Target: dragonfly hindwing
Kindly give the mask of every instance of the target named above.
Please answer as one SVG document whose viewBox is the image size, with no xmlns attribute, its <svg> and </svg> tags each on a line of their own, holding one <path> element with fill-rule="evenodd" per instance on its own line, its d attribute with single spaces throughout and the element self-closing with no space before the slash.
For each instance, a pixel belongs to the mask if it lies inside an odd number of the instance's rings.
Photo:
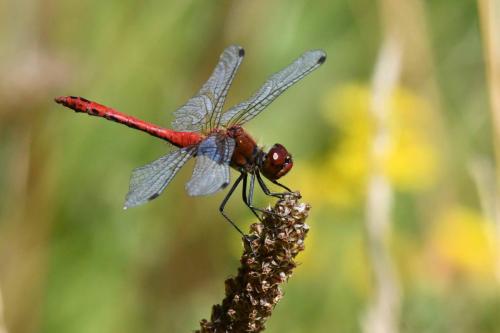
<svg viewBox="0 0 500 333">
<path fill-rule="evenodd" d="M 196 147 L 187 147 L 173 151 L 162 157 L 144 166 L 134 169 L 130 181 L 129 191 L 126 197 L 124 208 L 133 207 L 144 203 L 157 197 L 166 187 L 173 178 L 179 169 L 196 153 Z"/>
<path fill-rule="evenodd" d="M 221 134 L 215 134 L 209 136 L 199 144 L 197 152 L 197 159 L 191 180 L 186 185 L 186 189 L 189 195 L 193 196 L 206 195 L 214 193 L 222 189 L 228 185 L 230 180 L 230 174 L 229 165 L 235 146 L 235 140 L 229 137 Z"/>
</svg>

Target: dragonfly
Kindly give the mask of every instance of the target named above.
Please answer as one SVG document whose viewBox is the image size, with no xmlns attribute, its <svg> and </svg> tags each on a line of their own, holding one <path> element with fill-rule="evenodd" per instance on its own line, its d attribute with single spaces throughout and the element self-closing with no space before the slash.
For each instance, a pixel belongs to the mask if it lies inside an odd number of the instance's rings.
<svg viewBox="0 0 500 333">
<path fill-rule="evenodd" d="M 312 50 L 304 53 L 285 68 L 269 77 L 261 87 L 248 99 L 223 112 L 224 103 L 230 86 L 245 55 L 244 49 L 237 45 L 231 45 L 223 51 L 215 68 L 209 78 L 203 85 L 196 95 L 175 111 L 172 129 L 161 127 L 120 112 L 114 109 L 81 97 L 67 96 L 55 98 L 56 102 L 77 112 L 107 119 L 144 132 L 166 141 L 177 148 L 156 160 L 132 171 L 129 188 L 125 201 L 124 209 L 140 205 L 156 198 L 162 193 L 182 166 L 192 158 L 196 158 L 193 174 L 185 187 L 189 196 L 210 195 L 227 187 L 230 183 L 230 168 L 237 170 L 239 175 L 220 204 L 219 211 L 224 217 L 241 235 L 246 236 L 225 212 L 226 204 L 240 183 L 242 183 L 242 200 L 260 220 L 258 213 L 265 211 L 253 205 L 255 180 L 266 195 L 278 197 L 292 190 L 277 181 L 289 172 L 293 165 L 292 156 L 283 145 L 276 143 L 266 153 L 242 127 L 246 123 L 258 115 L 283 92 L 324 63 L 326 59 L 326 53 L 321 50 Z M 271 192 L 263 177 L 287 192 Z"/>
</svg>

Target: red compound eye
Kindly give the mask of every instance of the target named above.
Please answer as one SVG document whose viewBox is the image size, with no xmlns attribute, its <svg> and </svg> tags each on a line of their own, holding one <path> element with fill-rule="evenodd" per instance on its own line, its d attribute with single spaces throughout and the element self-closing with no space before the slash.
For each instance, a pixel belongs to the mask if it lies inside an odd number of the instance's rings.
<svg viewBox="0 0 500 333">
<path fill-rule="evenodd" d="M 269 151 L 266 155 L 262 165 L 261 170 L 264 176 L 270 180 L 274 180 L 278 179 L 287 173 L 291 169 L 293 165 L 293 161 L 291 156 L 288 152 L 285 147 L 280 144 L 275 144 Z"/>
</svg>

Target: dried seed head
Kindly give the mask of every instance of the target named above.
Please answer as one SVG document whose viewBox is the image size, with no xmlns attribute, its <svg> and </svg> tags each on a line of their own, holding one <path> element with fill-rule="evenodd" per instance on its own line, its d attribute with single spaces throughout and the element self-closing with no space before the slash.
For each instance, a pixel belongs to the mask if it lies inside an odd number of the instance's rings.
<svg viewBox="0 0 500 333">
<path fill-rule="evenodd" d="M 298 202 L 301 195 L 297 192 L 286 195 L 276 203 L 275 207 L 269 209 L 269 213 L 264 213 L 263 222 L 252 224 L 250 228 L 250 236 L 252 240 L 249 245 L 244 239 L 245 246 L 237 276 L 226 280 L 225 285 L 226 296 L 220 305 L 213 306 L 210 321 L 203 319 L 200 323 L 201 329 L 195 332 L 205 333 L 226 332 L 260 332 L 264 330 L 264 324 L 283 295 L 280 286 L 292 275 L 292 271 L 296 266 L 294 259 L 297 254 L 304 249 L 304 240 L 310 227 L 305 222 L 310 208 L 308 204 Z"/>
</svg>

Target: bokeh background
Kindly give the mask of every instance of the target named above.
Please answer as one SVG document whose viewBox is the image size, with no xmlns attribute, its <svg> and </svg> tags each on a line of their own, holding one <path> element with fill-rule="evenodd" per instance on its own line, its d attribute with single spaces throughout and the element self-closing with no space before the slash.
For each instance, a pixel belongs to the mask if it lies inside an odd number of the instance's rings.
<svg viewBox="0 0 500 333">
<path fill-rule="evenodd" d="M 0 5 L 0 333 L 53 332 L 188 332 L 197 328 L 199 320 L 208 316 L 212 305 L 222 299 L 224 279 L 235 273 L 242 246 L 238 234 L 224 222 L 217 209 L 225 193 L 199 198 L 188 197 L 183 189 L 192 169 L 192 162 L 182 170 L 161 197 L 148 204 L 128 211 L 121 210 L 131 170 L 166 153 L 170 148 L 161 141 L 119 125 L 68 111 L 52 101 L 56 95 L 81 95 L 143 119 L 169 127 L 173 111 L 197 91 L 212 70 L 222 49 L 231 43 L 243 45 L 247 53 L 225 104 L 232 105 L 252 94 L 267 76 L 285 66 L 307 49 L 322 48 L 329 54 L 325 64 L 274 102 L 246 127 L 263 146 L 282 142 L 294 155 L 295 167 L 283 182 L 300 191 L 313 208 L 309 221 L 311 229 L 298 269 L 285 287 L 285 296 L 268 323 L 268 332 L 500 332 L 500 240 L 497 151 L 500 144 L 493 124 L 500 119 L 500 2 L 493 0 L 404 0 L 366 0 L 148 1 L 6 0 Z M 254 219 L 236 195 L 228 211 L 245 230 Z M 259 192 L 257 202 L 262 208 L 273 201 Z"/>
</svg>

